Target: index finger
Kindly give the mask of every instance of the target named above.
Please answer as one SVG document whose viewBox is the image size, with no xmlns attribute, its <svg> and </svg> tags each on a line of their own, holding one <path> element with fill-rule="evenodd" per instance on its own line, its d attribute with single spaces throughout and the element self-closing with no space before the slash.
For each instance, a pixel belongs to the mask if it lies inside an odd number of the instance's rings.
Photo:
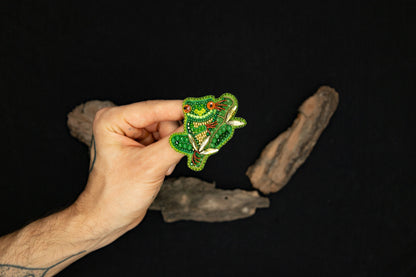
<svg viewBox="0 0 416 277">
<path fill-rule="evenodd" d="M 131 104 L 124 106 L 120 110 L 122 118 L 128 123 L 132 126 L 136 128 L 143 128 L 157 122 L 164 121 L 177 121 L 183 119 L 184 115 L 182 109 L 182 100 L 147 100 L 149 101 L 140 102 Z"/>
</svg>

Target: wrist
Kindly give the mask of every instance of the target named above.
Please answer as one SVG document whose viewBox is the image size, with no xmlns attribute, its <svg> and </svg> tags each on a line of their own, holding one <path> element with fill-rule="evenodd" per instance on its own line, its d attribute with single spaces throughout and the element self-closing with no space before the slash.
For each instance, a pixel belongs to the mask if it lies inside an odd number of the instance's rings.
<svg viewBox="0 0 416 277">
<path fill-rule="evenodd" d="M 83 203 L 86 202 L 85 195 L 81 194 L 78 200 L 65 211 L 68 215 L 70 224 L 69 233 L 77 234 L 79 240 L 91 251 L 93 251 L 103 247 L 109 244 L 131 229 L 136 225 L 121 225 L 116 223 L 116 222 L 110 214 L 106 215 L 103 209 L 96 206 L 92 207 Z M 94 202 L 88 201 L 90 203 Z"/>
<path fill-rule="evenodd" d="M 86 231 L 94 237 L 102 241 L 101 245 L 109 241 L 107 244 L 113 241 L 139 224 L 144 217 L 151 202 L 140 201 L 140 199 L 147 198 L 141 195 L 131 196 L 124 201 L 120 201 L 125 198 L 123 193 L 115 180 L 109 180 L 97 167 L 90 174 L 86 188 L 71 207 L 72 213 L 78 220 Z M 133 200 L 135 205 L 131 205 Z"/>
<path fill-rule="evenodd" d="M 61 212 L 64 218 L 65 226 L 63 232 L 65 234 L 69 237 L 73 244 L 90 252 L 96 250 L 101 247 L 100 242 L 105 239 L 106 233 L 100 230 L 100 228 L 94 228 L 94 223 L 89 215 L 79 210 L 76 203 L 72 204 L 72 205 Z"/>
</svg>

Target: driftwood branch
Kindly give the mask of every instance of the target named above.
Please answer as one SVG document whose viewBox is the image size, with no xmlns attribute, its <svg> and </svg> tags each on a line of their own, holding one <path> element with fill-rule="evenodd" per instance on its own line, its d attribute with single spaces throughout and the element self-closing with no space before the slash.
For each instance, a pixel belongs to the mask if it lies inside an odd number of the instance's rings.
<svg viewBox="0 0 416 277">
<path fill-rule="evenodd" d="M 254 214 L 257 208 L 265 208 L 269 207 L 269 199 L 265 197 L 260 197 L 257 191 L 247 191 L 239 189 L 231 190 L 224 190 L 215 188 L 215 183 L 209 183 L 193 177 L 181 177 L 177 179 L 173 178 L 166 179 L 158 195 L 150 209 L 157 210 L 161 210 L 163 217 L 166 222 L 172 222 L 180 220 L 190 220 L 212 222 L 229 221 L 248 217 Z"/>
<path fill-rule="evenodd" d="M 206 182 L 196 178 L 167 178 L 162 186 L 158 196 L 150 207 L 151 210 L 160 210 L 165 222 L 172 222 L 180 220 L 191 220 L 209 222 L 214 222 L 229 221 L 249 217 L 255 213 L 256 208 L 262 208 L 269 207 L 269 199 L 265 197 L 261 197 L 256 191 L 246 191 L 238 189 L 232 190 L 224 190 L 215 188 L 215 184 Z M 71 135 L 79 140 L 89 146 L 92 134 L 92 125 L 96 112 L 103 107 L 115 106 L 115 104 L 109 101 L 101 101 L 96 100 L 87 102 L 76 107 L 73 111 L 68 114 L 68 125 Z"/>
<path fill-rule="evenodd" d="M 278 192 L 284 186 L 285 186 L 295 172 L 305 161 L 311 152 L 321 134 L 328 124 L 330 119 L 337 107 L 339 99 L 338 94 L 335 90 L 327 86 L 322 86 L 314 95 L 310 97 L 300 106 L 298 115 L 292 126 L 268 144 L 262 152 L 256 163 L 249 167 L 246 173 L 250 179 L 253 186 L 264 193 Z"/>
</svg>

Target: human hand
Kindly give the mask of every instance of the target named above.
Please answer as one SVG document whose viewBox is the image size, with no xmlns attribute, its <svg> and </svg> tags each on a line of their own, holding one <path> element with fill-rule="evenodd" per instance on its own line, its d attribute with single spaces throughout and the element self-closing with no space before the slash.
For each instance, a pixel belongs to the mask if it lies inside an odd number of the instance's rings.
<svg viewBox="0 0 416 277">
<path fill-rule="evenodd" d="M 183 155 L 173 150 L 169 143 L 169 135 L 175 131 L 183 131 L 178 122 L 183 118 L 182 101 L 178 100 L 160 100 L 141 102 L 129 105 L 102 109 L 96 115 L 93 126 L 93 140 L 91 148 L 91 170 L 87 186 L 74 205 L 79 212 L 86 215 L 86 224 L 90 225 L 101 236 L 105 236 L 104 244 L 108 244 L 122 234 L 139 224 L 153 200 L 156 196 L 166 175 L 170 174 Z"/>
<path fill-rule="evenodd" d="M 129 230 L 139 224 L 157 193 L 166 175 L 170 174 L 183 155 L 173 150 L 169 143 L 169 135 L 175 131 L 183 131 L 178 122 L 183 117 L 181 100 L 171 101 L 147 101 L 124 106 L 102 109 L 96 115 L 93 126 L 93 143 L 91 149 L 91 170 L 86 188 L 73 205 L 59 212 L 33 222 L 20 230 L 0 238 L 0 276 L 52 276 L 73 262 L 89 253 L 110 243 Z"/>
</svg>

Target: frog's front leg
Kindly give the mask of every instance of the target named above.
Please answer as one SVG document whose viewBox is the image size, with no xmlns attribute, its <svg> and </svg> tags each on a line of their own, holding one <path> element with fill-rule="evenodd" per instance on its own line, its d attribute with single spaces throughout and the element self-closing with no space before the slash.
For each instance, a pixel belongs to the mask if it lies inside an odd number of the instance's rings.
<svg viewBox="0 0 416 277">
<path fill-rule="evenodd" d="M 188 159 L 188 165 L 195 170 L 201 170 L 203 166 L 204 158 L 206 161 L 206 158 L 200 152 L 193 148 L 188 136 L 185 134 L 176 133 L 178 134 L 173 134 L 170 138 L 170 143 L 175 150 L 182 153 L 187 155 Z"/>
<path fill-rule="evenodd" d="M 170 143 L 172 147 L 173 147 L 180 152 L 184 153 L 185 154 L 193 154 L 193 149 L 192 144 L 191 144 L 187 135 L 183 134 L 175 133 L 170 138 Z"/>
</svg>

